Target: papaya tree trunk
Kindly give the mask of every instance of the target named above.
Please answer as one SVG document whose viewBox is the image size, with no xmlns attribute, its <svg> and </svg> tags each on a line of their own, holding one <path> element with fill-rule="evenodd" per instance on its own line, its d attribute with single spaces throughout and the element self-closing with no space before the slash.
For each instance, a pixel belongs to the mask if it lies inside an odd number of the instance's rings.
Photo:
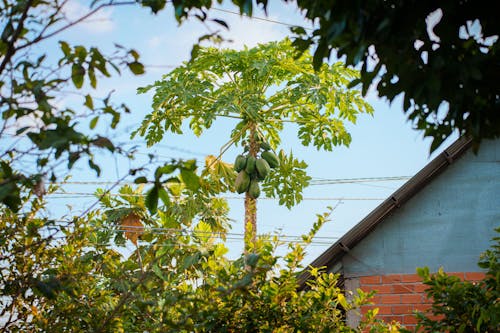
<svg viewBox="0 0 500 333">
<path fill-rule="evenodd" d="M 244 235 L 245 249 L 245 253 L 247 253 L 249 249 L 254 249 L 256 244 L 257 224 L 257 200 L 251 197 L 247 190 L 245 194 L 245 230 Z M 256 157 L 259 150 L 259 146 L 257 141 L 255 137 L 257 132 L 256 125 L 254 122 L 250 127 L 249 134 L 249 155 Z"/>
</svg>

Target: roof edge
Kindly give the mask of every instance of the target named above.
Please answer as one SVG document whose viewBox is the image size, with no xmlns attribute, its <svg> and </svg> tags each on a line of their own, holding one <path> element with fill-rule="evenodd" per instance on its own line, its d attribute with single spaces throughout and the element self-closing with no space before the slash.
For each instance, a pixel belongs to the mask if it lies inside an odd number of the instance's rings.
<svg viewBox="0 0 500 333">
<path fill-rule="evenodd" d="M 325 267 L 329 270 L 333 264 L 343 257 L 344 254 L 359 243 L 363 239 L 392 212 L 407 202 L 438 175 L 462 156 L 471 146 L 472 140 L 462 136 L 453 143 L 424 167 L 364 218 L 352 228 L 343 236 L 312 262 L 309 266 L 316 267 Z M 311 276 L 306 269 L 299 277 L 299 290 L 306 288 L 306 282 Z"/>
</svg>

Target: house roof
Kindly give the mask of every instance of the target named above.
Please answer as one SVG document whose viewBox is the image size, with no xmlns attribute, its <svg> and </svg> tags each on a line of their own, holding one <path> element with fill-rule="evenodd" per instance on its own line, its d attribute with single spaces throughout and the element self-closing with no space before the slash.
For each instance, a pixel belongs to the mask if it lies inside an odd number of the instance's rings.
<svg viewBox="0 0 500 333">
<path fill-rule="evenodd" d="M 316 267 L 326 267 L 329 271 L 343 257 L 345 253 L 354 247 L 360 242 L 392 213 L 403 205 L 447 168 L 463 155 L 471 146 L 471 140 L 463 137 L 457 140 L 424 167 L 364 218 L 322 254 L 313 261 L 309 266 Z M 300 289 L 306 288 L 305 282 L 311 277 L 307 270 L 299 277 Z"/>
</svg>

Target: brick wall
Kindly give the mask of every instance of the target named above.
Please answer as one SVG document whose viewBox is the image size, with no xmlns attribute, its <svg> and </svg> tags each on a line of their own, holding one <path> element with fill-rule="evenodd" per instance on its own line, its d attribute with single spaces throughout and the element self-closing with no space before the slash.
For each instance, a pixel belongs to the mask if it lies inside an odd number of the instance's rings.
<svg viewBox="0 0 500 333">
<path fill-rule="evenodd" d="M 416 323 L 416 318 L 413 312 L 418 311 L 424 312 L 431 307 L 431 300 L 426 298 L 425 290 L 427 286 L 422 283 L 420 277 L 415 274 L 395 274 L 391 275 L 376 275 L 359 277 L 358 283 L 360 288 L 364 291 L 376 290 L 378 292 L 371 301 L 375 304 L 362 307 L 361 312 L 366 313 L 368 309 L 379 308 L 378 317 L 379 318 L 389 322 L 396 321 L 407 327 L 413 327 Z M 477 281 L 484 278 L 484 273 L 478 272 L 459 272 L 457 273 L 449 273 L 447 274 L 457 276 L 464 280 Z"/>
</svg>

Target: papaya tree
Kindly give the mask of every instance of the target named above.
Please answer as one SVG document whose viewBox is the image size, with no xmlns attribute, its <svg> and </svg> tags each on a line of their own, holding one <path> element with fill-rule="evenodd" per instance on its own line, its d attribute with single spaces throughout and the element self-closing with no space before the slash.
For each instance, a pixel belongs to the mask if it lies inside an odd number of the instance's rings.
<svg viewBox="0 0 500 333">
<path fill-rule="evenodd" d="M 297 54 L 289 40 L 279 41 L 240 50 L 195 47 L 190 61 L 175 69 L 153 84 L 139 89 L 139 94 L 154 90 L 152 110 L 132 136 L 139 135 L 146 137 L 149 146 L 161 141 L 166 131 L 183 135 L 183 125 L 187 123 L 191 131 L 198 136 L 211 127 L 216 120 L 221 117 L 234 119 L 235 125 L 228 134 L 229 139 L 214 162 L 219 161 L 230 146 L 240 146 L 243 150 L 234 163 L 236 180 L 231 189 L 245 194 L 245 237 L 247 250 L 256 241 L 256 201 L 260 193 L 260 183 L 266 196 L 278 198 L 279 203 L 289 208 L 302 200 L 302 189 L 308 185 L 310 178 L 305 172 L 307 164 L 282 150 L 276 153 L 281 141 L 280 134 L 287 122 L 297 124 L 298 136 L 303 145 L 331 151 L 334 146 L 349 145 L 351 138 L 343 122 L 354 122 L 360 113 L 373 113 L 372 108 L 363 100 L 358 91 L 347 89 L 347 84 L 358 76 L 357 71 L 344 67 L 343 63 L 323 64 L 316 72 L 313 67 L 313 57 L 308 53 Z M 207 165 L 206 172 L 210 172 L 211 165 Z"/>
</svg>

